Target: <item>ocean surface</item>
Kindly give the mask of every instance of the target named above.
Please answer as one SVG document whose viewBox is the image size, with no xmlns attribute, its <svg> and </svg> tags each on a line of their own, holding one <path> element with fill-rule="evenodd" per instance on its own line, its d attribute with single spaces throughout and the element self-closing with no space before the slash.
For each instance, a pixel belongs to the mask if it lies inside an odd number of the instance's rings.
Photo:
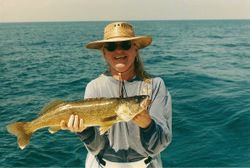
<svg viewBox="0 0 250 168">
<path fill-rule="evenodd" d="M 161 155 L 165 167 L 250 167 L 250 20 L 212 20 L 208 21 L 136 21 L 130 22 L 135 26 L 136 34 L 141 35 L 150 35 L 154 38 L 152 45 L 144 49 L 140 53 L 145 63 L 145 67 L 150 73 L 163 78 L 173 98 L 173 139 L 171 144 Z M 95 78 L 106 69 L 106 64 L 98 51 L 87 49 L 83 47 L 86 43 L 93 40 L 102 39 L 103 28 L 108 22 L 52 22 L 48 23 L 0 23 L 0 121 L 0 167 L 83 167 L 86 155 L 86 149 L 75 134 L 64 130 L 52 135 L 45 129 L 38 130 L 32 137 L 30 143 L 25 150 L 20 150 L 17 145 L 16 138 L 8 133 L 5 126 L 9 123 L 17 121 L 29 121 L 37 117 L 43 106 L 54 99 L 67 100 L 75 100 L 82 99 L 86 85 L 90 80 Z"/>
</svg>

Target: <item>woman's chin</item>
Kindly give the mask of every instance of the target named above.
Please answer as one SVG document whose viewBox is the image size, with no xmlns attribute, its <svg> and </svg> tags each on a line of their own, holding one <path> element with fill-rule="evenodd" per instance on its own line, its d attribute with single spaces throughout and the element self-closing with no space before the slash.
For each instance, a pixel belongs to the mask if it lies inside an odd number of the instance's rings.
<svg viewBox="0 0 250 168">
<path fill-rule="evenodd" d="M 123 72 L 128 72 L 133 71 L 134 67 L 128 64 L 124 64 L 120 63 L 118 64 L 114 64 L 116 65 L 112 66 L 112 68 L 114 71 L 122 73 Z"/>
<path fill-rule="evenodd" d="M 122 64 L 116 64 L 115 67 L 116 71 L 121 72 L 123 72 L 127 70 L 127 69 L 126 65 Z"/>
</svg>

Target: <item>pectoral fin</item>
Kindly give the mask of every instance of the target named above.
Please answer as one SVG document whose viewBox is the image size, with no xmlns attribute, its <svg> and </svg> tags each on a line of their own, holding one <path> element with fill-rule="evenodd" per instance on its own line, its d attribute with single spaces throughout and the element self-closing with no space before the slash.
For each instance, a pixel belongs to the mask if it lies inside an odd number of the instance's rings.
<svg viewBox="0 0 250 168">
<path fill-rule="evenodd" d="M 113 125 L 106 125 L 108 126 L 103 126 L 99 128 L 100 135 L 102 135 L 109 130 L 112 126 Z"/>
<path fill-rule="evenodd" d="M 62 128 L 59 126 L 53 126 L 49 128 L 48 131 L 52 134 L 53 134 L 60 130 Z"/>
<path fill-rule="evenodd" d="M 112 115 L 114 116 L 111 116 L 104 118 L 101 119 L 101 122 L 112 122 L 116 121 L 118 116 L 116 115 Z"/>
</svg>

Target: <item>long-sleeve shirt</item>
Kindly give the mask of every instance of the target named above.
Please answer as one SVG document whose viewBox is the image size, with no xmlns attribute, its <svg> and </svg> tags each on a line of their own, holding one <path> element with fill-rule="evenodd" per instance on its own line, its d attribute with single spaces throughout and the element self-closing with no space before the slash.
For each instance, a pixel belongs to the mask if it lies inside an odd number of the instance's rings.
<svg viewBox="0 0 250 168">
<path fill-rule="evenodd" d="M 158 77 L 153 77 L 151 85 L 152 85 L 150 94 L 151 102 L 150 106 L 148 110 L 151 117 L 152 117 L 152 121 L 148 128 L 144 129 L 137 126 L 132 121 L 126 122 L 121 122 L 113 125 L 106 135 L 100 135 L 97 127 L 92 127 L 88 128 L 81 133 L 80 134 L 80 138 L 84 143 L 88 151 L 95 155 L 104 150 L 103 157 L 104 159 L 115 162 L 130 162 L 137 161 L 149 156 L 153 158 L 150 167 L 161 167 L 160 152 L 164 150 L 170 143 L 172 138 L 172 108 L 171 97 L 162 79 Z M 119 81 L 108 75 L 101 75 L 101 76 L 91 81 L 87 86 L 85 92 L 85 98 L 109 97 L 119 97 Z M 127 97 L 144 94 L 142 92 L 145 87 L 145 81 L 141 80 L 138 78 L 134 78 L 133 80 L 123 82 Z"/>
</svg>

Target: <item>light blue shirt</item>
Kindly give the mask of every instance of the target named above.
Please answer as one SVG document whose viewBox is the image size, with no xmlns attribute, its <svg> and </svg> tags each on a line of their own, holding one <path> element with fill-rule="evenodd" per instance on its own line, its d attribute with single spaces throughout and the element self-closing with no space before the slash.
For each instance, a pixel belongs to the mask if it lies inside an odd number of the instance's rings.
<svg viewBox="0 0 250 168">
<path fill-rule="evenodd" d="M 118 162 L 130 162 L 137 161 L 146 157 L 151 156 L 153 159 L 149 167 L 162 167 L 160 156 L 160 152 L 164 150 L 170 143 L 172 139 L 172 106 L 171 97 L 162 79 L 157 77 L 151 79 L 150 92 L 151 104 L 148 110 L 153 120 L 149 127 L 145 129 L 140 128 L 131 121 L 114 124 L 107 134 L 103 135 L 100 135 L 97 128 L 89 128 L 81 133 L 80 134 L 80 138 L 84 143 L 88 151 L 95 155 L 105 148 L 103 157 L 107 160 Z M 99 77 L 89 82 L 86 88 L 84 98 L 111 97 L 119 97 L 119 81 L 106 74 Z M 144 94 L 146 94 L 142 92 L 148 84 L 144 81 L 138 78 L 134 78 L 133 80 L 124 82 L 127 97 Z"/>
</svg>

